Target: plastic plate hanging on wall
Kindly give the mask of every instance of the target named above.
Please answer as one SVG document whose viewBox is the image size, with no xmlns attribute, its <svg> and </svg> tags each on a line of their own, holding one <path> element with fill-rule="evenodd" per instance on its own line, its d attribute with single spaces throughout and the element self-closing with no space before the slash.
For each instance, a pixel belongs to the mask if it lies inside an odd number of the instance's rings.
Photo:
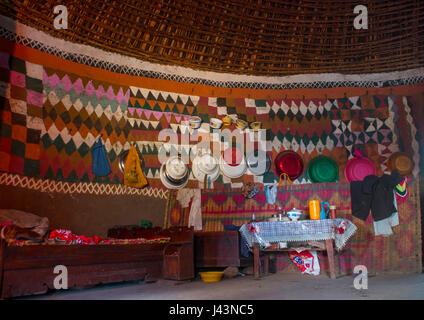
<svg viewBox="0 0 424 320">
<path fill-rule="evenodd" d="M 353 181 L 362 181 L 366 176 L 371 175 L 377 175 L 377 170 L 373 162 L 369 158 L 363 157 L 356 157 L 351 159 L 347 163 L 345 167 L 344 173 L 345 177 L 348 182 Z"/>
<path fill-rule="evenodd" d="M 118 165 L 120 170 L 124 173 L 125 168 L 125 164 L 129 151 L 130 150 L 123 150 L 118 157 Z M 145 168 L 145 163 L 143 158 L 139 151 L 138 154 L 138 155 L 140 159 L 140 166 L 143 171 Z"/>
<path fill-rule="evenodd" d="M 326 156 L 321 155 L 314 158 L 309 162 L 306 170 L 307 176 L 310 181 L 314 183 L 335 182 L 339 180 L 339 169 L 337 165 L 334 160 Z"/>
<path fill-rule="evenodd" d="M 303 172 L 304 166 L 302 158 L 294 151 L 287 150 L 278 154 L 274 161 L 275 165 L 276 172 L 280 177 L 284 172 L 288 175 L 291 180 L 297 179 Z"/>
</svg>

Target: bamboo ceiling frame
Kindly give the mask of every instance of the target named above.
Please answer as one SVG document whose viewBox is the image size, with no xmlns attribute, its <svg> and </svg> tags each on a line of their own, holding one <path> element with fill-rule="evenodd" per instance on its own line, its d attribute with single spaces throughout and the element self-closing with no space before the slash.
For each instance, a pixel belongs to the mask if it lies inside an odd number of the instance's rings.
<svg viewBox="0 0 424 320">
<path fill-rule="evenodd" d="M 337 72 L 342 73 L 369 73 L 405 70 L 424 66 L 424 3 L 418 0 L 392 1 L 377 2 L 369 0 L 362 1 L 368 6 L 369 30 L 354 30 L 353 25 L 355 1 L 306 0 L 301 2 L 292 0 L 271 1 L 251 0 L 227 0 L 223 1 L 203 0 L 158 0 L 144 1 L 124 0 L 92 1 L 66 0 L 60 2 L 68 8 L 70 29 L 57 31 L 53 26 L 54 15 L 53 10 L 58 1 L 1 0 L 0 13 L 59 38 L 88 45 L 155 63 L 176 65 L 207 71 L 239 74 L 277 76 L 311 73 Z"/>
</svg>

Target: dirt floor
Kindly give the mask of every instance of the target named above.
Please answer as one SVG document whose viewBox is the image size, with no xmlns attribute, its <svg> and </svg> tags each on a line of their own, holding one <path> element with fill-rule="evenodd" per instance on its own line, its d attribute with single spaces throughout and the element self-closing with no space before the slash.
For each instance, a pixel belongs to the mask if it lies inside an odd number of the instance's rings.
<svg viewBox="0 0 424 320">
<path fill-rule="evenodd" d="M 180 300 L 306 300 L 424 300 L 424 274 L 401 275 L 397 274 L 376 275 L 368 278 L 367 289 L 355 289 L 354 280 L 357 275 L 341 276 L 332 281 L 327 275 L 315 276 L 297 273 L 278 273 L 268 275 L 256 280 L 251 275 L 239 276 L 232 278 L 223 278 L 220 282 L 210 283 L 205 283 L 198 276 L 195 280 L 181 282 L 165 280 L 160 280 L 154 283 L 134 282 L 99 286 L 88 289 L 77 289 L 58 291 L 43 295 L 28 297 L 23 299 L 49 300 Z M 359 283 L 365 285 L 364 280 Z"/>
</svg>

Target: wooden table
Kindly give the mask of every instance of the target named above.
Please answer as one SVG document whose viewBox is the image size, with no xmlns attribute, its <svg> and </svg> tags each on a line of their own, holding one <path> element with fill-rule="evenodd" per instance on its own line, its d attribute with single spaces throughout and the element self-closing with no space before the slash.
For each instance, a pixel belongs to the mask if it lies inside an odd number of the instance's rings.
<svg viewBox="0 0 424 320">
<path fill-rule="evenodd" d="M 336 219 L 308 220 L 296 221 L 279 221 L 275 222 L 267 221 L 255 221 L 243 224 L 239 230 L 243 238 L 249 247 L 253 251 L 254 259 L 254 274 L 257 279 L 259 276 L 260 260 L 260 254 L 265 254 L 265 273 L 268 273 L 269 259 L 268 255 L 283 251 L 294 251 L 289 248 L 276 249 L 272 248 L 271 243 L 286 242 L 290 244 L 299 243 L 305 250 L 318 251 L 326 251 L 328 256 L 330 275 L 332 279 L 336 279 L 336 271 L 334 253 L 334 248 L 341 250 L 352 235 L 356 232 L 357 228 L 351 221 L 347 219 L 338 218 Z M 304 243 L 308 245 L 301 245 Z"/>
<path fill-rule="evenodd" d="M 265 258 L 264 263 L 264 273 L 266 276 L 269 272 L 269 259 L 270 257 L 274 258 L 276 252 L 283 252 L 294 251 L 290 248 L 276 248 L 260 249 L 259 243 L 255 242 L 253 243 L 254 265 L 254 278 L 259 280 L 260 274 L 260 256 L 262 252 Z M 336 279 L 336 265 L 335 261 L 333 239 L 329 239 L 321 242 L 315 242 L 318 243 L 322 243 L 322 245 L 311 247 L 304 248 L 305 250 L 326 251 L 327 253 L 329 263 L 330 275 L 330 279 Z"/>
</svg>

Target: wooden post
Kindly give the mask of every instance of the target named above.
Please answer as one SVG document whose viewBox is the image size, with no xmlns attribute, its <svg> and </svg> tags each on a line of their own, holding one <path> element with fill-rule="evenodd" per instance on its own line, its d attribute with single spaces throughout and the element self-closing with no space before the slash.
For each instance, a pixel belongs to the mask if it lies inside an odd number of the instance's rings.
<svg viewBox="0 0 424 320">
<path fill-rule="evenodd" d="M 326 242 L 326 247 L 328 259 L 329 264 L 330 274 L 331 279 L 336 279 L 335 264 L 334 251 L 333 244 L 333 240 L 331 239 L 327 239 Z"/>
<path fill-rule="evenodd" d="M 0 237 L 0 299 L 4 298 L 3 297 L 3 285 L 4 267 L 4 262 L 5 256 L 6 242 L 2 239 Z"/>
<path fill-rule="evenodd" d="M 254 262 L 254 278 L 257 279 L 259 278 L 260 270 L 260 263 L 259 248 L 259 244 L 256 242 L 253 243 Z"/>
</svg>

